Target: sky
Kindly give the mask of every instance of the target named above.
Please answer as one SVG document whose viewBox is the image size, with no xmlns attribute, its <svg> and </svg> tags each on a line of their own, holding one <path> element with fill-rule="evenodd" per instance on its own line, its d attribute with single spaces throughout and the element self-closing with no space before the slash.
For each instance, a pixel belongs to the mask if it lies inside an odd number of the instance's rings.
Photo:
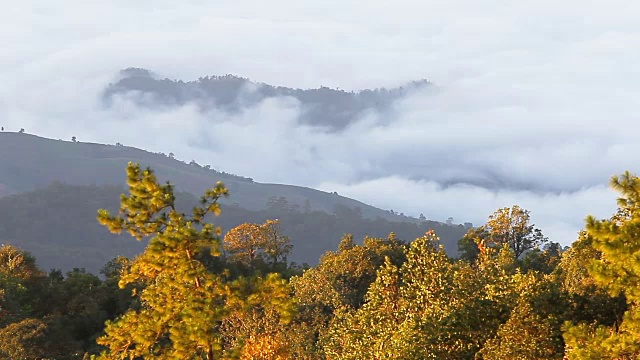
<svg viewBox="0 0 640 360">
<path fill-rule="evenodd" d="M 23 128 L 29 133 L 47 137 L 104 143 L 121 143 L 153 151 L 160 151 L 260 181 L 293 184 L 333 191 L 385 209 L 442 221 L 452 216 L 457 223 L 469 221 L 480 226 L 495 209 L 516 204 L 531 211 L 532 219 L 551 240 L 567 245 L 574 241 L 588 214 L 608 218 L 615 210 L 615 194 L 607 188 L 609 177 L 627 170 L 636 171 L 640 158 L 640 142 L 636 141 L 640 96 L 640 22 L 640 3 L 625 1 L 506 1 L 502 0 L 346 1 L 303 2 L 290 0 L 257 1 L 118 1 L 102 2 L 71 0 L 60 2 L 26 0 L 4 8 L 0 20 L 0 122 L 8 131 Z M 171 79 L 193 80 L 206 75 L 236 74 L 260 82 L 302 88 L 330 87 L 350 90 L 396 86 L 412 80 L 428 79 L 435 85 L 396 104 L 394 119 L 382 119 L 380 114 L 367 114 L 345 130 L 334 134 L 298 123 L 299 105 L 290 99 L 270 99 L 235 116 L 215 111 L 203 113 L 192 105 L 160 110 L 140 109 L 125 95 L 107 110 L 97 100 L 105 85 L 116 80 L 119 69 L 141 66 Z M 487 179 L 503 184 L 497 189 L 473 185 Z"/>
</svg>

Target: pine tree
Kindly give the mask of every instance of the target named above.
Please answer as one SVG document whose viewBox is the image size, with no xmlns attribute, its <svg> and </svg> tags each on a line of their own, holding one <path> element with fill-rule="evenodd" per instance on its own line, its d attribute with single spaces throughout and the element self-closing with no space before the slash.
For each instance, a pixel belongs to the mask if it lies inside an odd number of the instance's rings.
<svg viewBox="0 0 640 360">
<path fill-rule="evenodd" d="M 601 257 L 590 264 L 589 271 L 597 285 L 607 290 L 610 296 L 625 295 L 628 307 L 620 324 L 609 326 L 582 323 L 577 325 L 566 323 L 564 338 L 567 343 L 567 354 L 570 359 L 634 359 L 640 357 L 640 309 L 638 301 L 640 301 L 640 245 L 640 178 L 627 172 L 620 176 L 614 176 L 611 181 L 611 186 L 622 195 L 618 200 L 618 211 L 610 220 L 598 220 L 593 217 L 587 218 L 586 230 L 592 241 L 592 247 L 601 253 Z"/>
<path fill-rule="evenodd" d="M 98 221 L 115 233 L 126 231 L 137 239 L 150 238 L 145 251 L 132 261 L 131 266 L 126 268 L 119 283 L 121 288 L 134 283 L 143 289 L 139 292 L 140 306 L 136 309 L 131 309 L 115 321 L 106 323 L 105 335 L 97 341 L 108 349 L 100 357 L 104 359 L 154 358 L 161 359 L 201 359 L 230 358 L 239 356 L 242 344 L 225 344 L 220 330 L 223 320 L 235 312 L 254 305 L 253 299 L 265 299 L 263 306 L 272 307 L 282 314 L 286 320 L 292 310 L 285 282 L 276 275 L 270 276 L 266 279 L 239 279 L 230 283 L 223 275 L 209 272 L 199 259 L 206 253 L 216 256 L 220 254 L 220 229 L 204 221 L 206 214 L 220 214 L 219 198 L 228 194 L 227 189 L 220 183 L 204 193 L 200 207 L 195 207 L 189 216 L 176 209 L 173 188 L 171 184 L 159 185 L 151 169 L 141 170 L 139 165 L 130 163 L 127 169 L 127 180 L 130 195 L 122 195 L 119 214 L 113 216 L 106 210 L 99 210 Z"/>
</svg>

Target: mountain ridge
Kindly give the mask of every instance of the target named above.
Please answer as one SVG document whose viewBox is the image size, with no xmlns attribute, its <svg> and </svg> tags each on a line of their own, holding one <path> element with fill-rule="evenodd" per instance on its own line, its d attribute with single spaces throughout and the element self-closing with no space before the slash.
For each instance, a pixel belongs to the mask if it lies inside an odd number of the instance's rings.
<svg viewBox="0 0 640 360">
<path fill-rule="evenodd" d="M 212 220 L 226 231 L 244 222 L 260 223 L 273 218 L 281 219 L 285 234 L 292 237 L 294 248 L 290 261 L 315 264 L 323 253 L 336 249 L 342 235 L 352 233 L 360 239 L 366 236 L 383 237 L 394 231 L 403 239 L 410 241 L 431 229 L 437 229 L 448 252 L 456 254 L 456 241 L 467 231 L 463 225 L 455 226 L 398 215 L 337 194 L 291 185 L 258 183 L 252 179 L 203 167 L 192 161 L 189 165 L 170 156 L 125 146 L 55 140 L 24 133 L 0 132 L 0 243 L 8 243 L 32 252 L 46 268 L 65 268 L 69 263 L 94 271 L 117 255 L 134 256 L 142 250 L 143 244 L 111 234 L 99 225 L 95 218 L 99 208 L 118 210 L 119 194 L 125 192 L 126 176 L 124 171 L 130 160 L 152 168 L 160 181 L 169 181 L 174 184 L 185 209 L 194 204 L 202 193 L 221 179 L 230 190 L 231 196 L 222 201 L 223 216 Z"/>
<path fill-rule="evenodd" d="M 384 88 L 368 89 L 348 92 L 344 90 L 322 86 L 318 88 L 305 89 L 276 86 L 229 74 L 221 76 L 207 76 L 191 81 L 187 81 L 163 78 L 149 70 L 141 68 L 129 68 L 120 71 L 115 81 L 107 85 L 102 94 L 103 106 L 111 107 L 115 97 L 128 95 L 128 99 L 133 100 L 137 105 L 152 108 L 183 106 L 189 103 L 195 104 L 200 110 L 205 112 L 214 109 L 233 114 L 258 104 L 266 99 L 287 97 L 295 99 L 300 105 L 300 114 L 298 121 L 303 124 L 321 127 L 334 131 L 339 131 L 352 124 L 369 111 L 388 114 L 393 112 L 394 103 L 416 91 L 431 85 L 429 81 L 424 79 L 407 83 L 397 87 L 388 89 Z"/>
<path fill-rule="evenodd" d="M 82 142 L 72 142 L 52 139 L 24 133 L 0 132 L 0 168 L 5 169 L 0 175 L 0 188 L 5 188 L 4 194 L 24 192 L 46 186 L 55 181 L 73 185 L 102 184 L 124 184 L 123 170 L 129 161 L 140 163 L 144 167 L 148 166 L 154 169 L 162 181 L 171 181 L 179 191 L 184 191 L 197 195 L 220 180 L 231 190 L 231 197 L 225 201 L 230 204 L 236 203 L 245 208 L 255 210 L 263 209 L 271 197 L 286 197 L 288 201 L 304 208 L 308 199 L 310 209 L 331 212 L 336 204 L 344 205 L 353 209 L 360 206 L 364 217 L 371 218 L 381 217 L 391 220 L 418 220 L 410 217 L 402 217 L 353 199 L 311 188 L 293 185 L 254 182 L 253 179 L 206 168 L 194 162 L 188 164 L 169 155 L 150 152 L 134 147 Z"/>
</svg>

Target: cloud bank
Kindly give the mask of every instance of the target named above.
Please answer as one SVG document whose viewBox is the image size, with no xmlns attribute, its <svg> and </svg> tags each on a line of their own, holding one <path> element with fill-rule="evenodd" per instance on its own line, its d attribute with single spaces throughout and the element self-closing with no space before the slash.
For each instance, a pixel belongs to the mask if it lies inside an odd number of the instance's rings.
<svg viewBox="0 0 640 360">
<path fill-rule="evenodd" d="M 19 130 L 49 137 L 129 145 L 169 153 L 261 181 L 297 184 L 334 191 L 383 208 L 443 221 L 452 215 L 457 222 L 470 221 L 480 225 L 495 208 L 517 204 L 532 211 L 532 218 L 552 240 L 567 244 L 574 240 L 586 214 L 606 217 L 615 210 L 615 196 L 606 186 L 609 176 L 626 170 L 637 171 L 640 145 L 637 141 L 640 76 L 637 59 L 640 42 L 639 4 L 620 1 L 566 2 L 538 1 L 512 3 L 494 0 L 396 1 L 391 8 L 387 2 L 325 1 L 314 5 L 287 0 L 230 2 L 111 1 L 100 4 L 71 0 L 62 7 L 46 1 L 25 1 L 0 14 L 0 41 L 4 49 L 0 57 L 0 120 L 6 129 Z M 130 94 L 121 97 L 111 108 L 103 108 L 97 97 L 120 69 L 132 66 L 146 67 L 168 77 L 189 80 L 208 75 L 232 73 L 270 84 L 304 88 L 324 85 L 346 89 L 389 87 L 425 77 L 437 85 L 396 104 L 394 119 L 381 119 L 379 114 L 365 114 L 358 122 L 336 134 L 299 124 L 300 105 L 288 98 L 270 99 L 233 116 L 214 109 L 205 113 L 191 105 L 155 111 L 135 106 Z"/>
</svg>

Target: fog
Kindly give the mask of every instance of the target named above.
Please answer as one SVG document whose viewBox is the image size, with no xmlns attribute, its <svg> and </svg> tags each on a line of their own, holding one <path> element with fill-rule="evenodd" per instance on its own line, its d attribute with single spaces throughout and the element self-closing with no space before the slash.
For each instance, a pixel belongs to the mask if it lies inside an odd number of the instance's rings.
<svg viewBox="0 0 640 360">
<path fill-rule="evenodd" d="M 615 210 L 615 194 L 606 188 L 609 177 L 625 170 L 636 171 L 640 158 L 637 113 L 640 85 L 639 56 L 640 26 L 637 21 L 640 5 L 625 1 L 561 2 L 448 1 L 388 2 L 325 1 L 314 5 L 286 0 L 266 2 L 197 1 L 183 2 L 146 1 L 97 3 L 68 0 L 63 7 L 44 1 L 27 1 L 9 6 L 0 15 L 0 125 L 13 132 L 23 127 L 29 133 L 48 137 L 105 143 L 120 143 L 153 151 L 172 152 L 181 159 L 205 164 L 260 181 L 302 185 L 340 193 L 379 207 L 415 216 L 421 213 L 432 219 L 483 224 L 489 214 L 499 207 L 517 204 L 531 211 L 534 222 L 553 240 L 569 245 L 589 214 L 606 218 Z M 270 84 L 304 88 L 326 86 L 350 90 L 395 86 L 425 77 L 435 85 L 396 103 L 392 119 L 373 113 L 364 114 L 354 124 L 337 133 L 299 123 L 300 104 L 289 98 L 269 99 L 236 115 L 214 109 L 204 112 L 194 105 L 157 109 L 139 108 L 132 99 L 142 94 L 122 94 L 109 109 L 101 105 L 99 96 L 107 84 L 115 80 L 119 69 L 133 66 L 148 68 L 165 77 L 189 81 L 205 75 L 235 74 Z"/>
</svg>

